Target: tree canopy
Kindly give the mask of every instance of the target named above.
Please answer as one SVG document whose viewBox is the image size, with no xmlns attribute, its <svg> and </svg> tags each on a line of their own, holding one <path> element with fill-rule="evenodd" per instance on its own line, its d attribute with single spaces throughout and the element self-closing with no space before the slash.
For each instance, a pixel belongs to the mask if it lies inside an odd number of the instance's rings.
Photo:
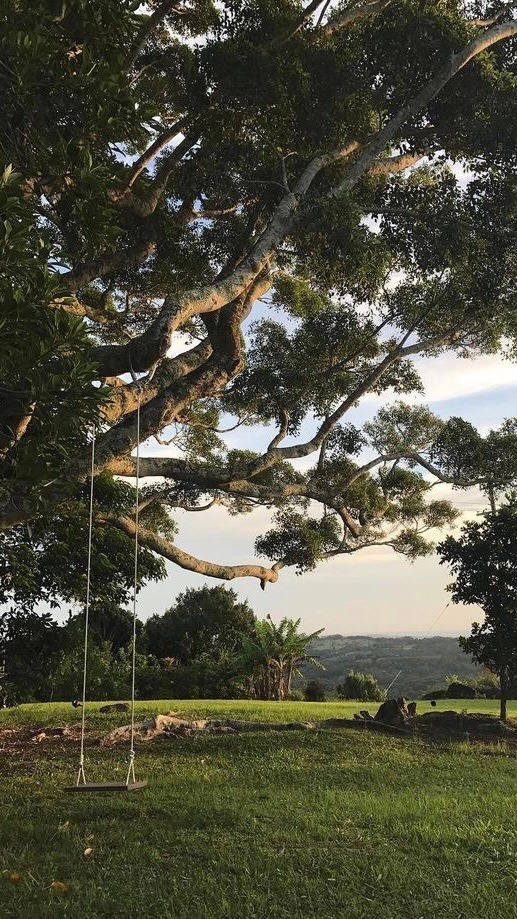
<svg viewBox="0 0 517 919">
<path fill-rule="evenodd" d="M 139 4 L 129 0 L 6 1 L 0 13 L 0 153 L 6 167 L 0 181 L 0 387 L 0 521 L 4 591 L 30 593 L 39 577 L 47 596 L 74 596 L 81 585 L 63 573 L 83 544 L 91 425 L 97 425 L 95 472 L 95 538 L 100 576 L 119 604 L 126 589 L 124 575 L 111 576 L 134 531 L 132 486 L 116 484 L 112 476 L 134 477 L 136 442 L 169 443 L 170 451 L 148 449 L 139 464 L 148 484 L 142 499 L 142 577 L 161 576 L 155 554 L 203 575 L 226 580 L 247 576 L 274 583 L 285 564 L 307 571 L 320 560 L 382 543 L 411 558 L 429 552 L 432 531 L 453 521 L 456 512 L 447 501 L 430 498 L 429 489 L 438 481 L 503 490 L 516 479 L 516 428 L 511 420 L 486 442 L 459 418 L 445 422 L 402 397 L 423 391 L 413 358 L 452 352 L 465 356 L 505 351 L 512 358 L 516 348 L 515 267 L 517 72 L 513 4 L 480 0 L 361 0 L 333 3 L 290 0 L 178 0 Z M 274 510 L 271 528 L 257 536 L 256 551 L 270 561 L 229 565 L 194 557 L 175 543 L 174 508 L 208 512 L 217 503 L 233 515 L 262 506 Z M 360 430 L 346 416 L 370 394 L 386 394 L 386 405 Z M 247 425 L 254 450 L 233 450 L 224 431 Z M 31 576 L 32 558 L 38 558 L 37 578 Z"/>
<path fill-rule="evenodd" d="M 246 601 L 238 602 L 236 593 L 219 585 L 211 588 L 206 585 L 198 589 L 190 589 L 178 595 L 175 604 L 163 613 L 152 616 L 144 625 L 149 651 L 160 658 L 172 658 L 182 664 L 188 664 L 206 654 L 217 656 L 224 652 L 233 653 L 240 648 L 243 636 L 250 635 L 254 632 L 255 616 Z"/>
</svg>

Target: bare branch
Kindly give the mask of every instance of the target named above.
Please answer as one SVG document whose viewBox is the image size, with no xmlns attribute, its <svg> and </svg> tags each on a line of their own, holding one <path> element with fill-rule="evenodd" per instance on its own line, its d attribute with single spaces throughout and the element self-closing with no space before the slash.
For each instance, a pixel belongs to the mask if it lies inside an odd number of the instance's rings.
<svg viewBox="0 0 517 919">
<path fill-rule="evenodd" d="M 481 484 L 486 478 L 486 476 L 480 477 L 476 479 L 466 480 L 461 480 L 456 477 L 446 475 L 440 471 L 437 467 L 418 453 L 411 453 L 407 455 L 407 457 L 417 463 L 428 471 L 437 478 L 439 482 L 451 484 L 460 485 L 463 487 L 472 487 Z"/>
<path fill-rule="evenodd" d="M 98 258 L 88 263 L 80 263 L 71 270 L 60 275 L 60 281 L 64 282 L 71 291 L 76 291 L 84 287 L 95 279 L 110 276 L 122 270 L 139 264 L 154 253 L 156 246 L 154 238 L 147 238 L 146 240 L 119 252 L 109 252 L 101 253 Z M 117 372 L 102 374 L 104 376 L 117 375 Z"/>
<path fill-rule="evenodd" d="M 317 28 L 318 30 L 322 23 L 324 17 L 331 2 L 331 0 L 325 0 L 324 6 L 322 8 L 319 14 L 318 19 L 316 23 L 316 30 Z"/>
<path fill-rule="evenodd" d="M 426 155 L 422 152 L 413 154 L 402 154 L 392 157 L 378 160 L 371 165 L 368 171 L 370 175 L 386 175 L 399 173 L 420 161 Z"/>
<path fill-rule="evenodd" d="M 163 487 L 159 489 L 149 491 L 139 503 L 138 508 L 139 514 L 149 506 L 156 503 L 184 510 L 190 512 L 202 512 L 208 510 L 212 507 L 221 503 L 221 499 L 215 495 L 207 504 L 201 506 L 195 505 L 189 505 L 177 500 L 175 496 L 170 494 L 168 490 L 164 492 Z"/>
<path fill-rule="evenodd" d="M 295 26 L 286 34 L 285 34 L 271 42 L 271 48 L 277 48 L 282 46 L 285 44 L 297 34 L 298 34 L 305 24 L 309 20 L 312 15 L 322 4 L 324 0 L 312 0 L 303 11 Z"/>
<path fill-rule="evenodd" d="M 129 185 L 123 190 L 112 190 L 110 197 L 113 203 L 122 208 L 127 208 L 142 218 L 149 217 L 155 210 L 166 191 L 167 185 L 170 177 L 183 157 L 195 144 L 199 136 L 195 130 L 186 134 L 184 138 L 162 162 L 157 170 L 156 175 L 151 187 L 145 197 L 140 197 L 133 193 Z"/>
<path fill-rule="evenodd" d="M 335 17 L 321 28 L 321 22 L 330 0 L 326 0 L 317 22 L 316 27 L 312 34 L 330 35 L 339 30 L 346 27 L 363 18 L 380 12 L 392 2 L 392 0 L 371 0 L 353 7 Z M 315 12 L 322 6 L 323 0 L 312 0 L 304 10 L 293 29 L 271 43 L 271 47 L 276 48 L 281 47 L 297 35 Z"/>
<path fill-rule="evenodd" d="M 285 437 L 287 433 L 288 429 L 289 421 L 289 413 L 284 409 L 281 413 L 281 421 L 279 429 L 277 433 L 273 438 L 268 446 L 268 450 L 274 449 Z"/>
<path fill-rule="evenodd" d="M 239 201 L 234 204 L 227 207 L 218 208 L 199 211 L 192 211 L 192 220 L 203 219 L 213 219 L 234 214 L 238 208 L 251 203 L 255 203 L 256 199 L 251 199 L 246 201 Z"/>
<path fill-rule="evenodd" d="M 508 10 L 501 10 L 495 15 L 489 18 L 479 18 L 471 20 L 467 20 L 468 24 L 474 27 L 479 28 L 487 28 L 497 23 Z M 508 6 L 511 8 L 516 4 L 512 3 Z"/>
<path fill-rule="evenodd" d="M 108 324 L 109 322 L 117 319 L 118 314 L 114 313 L 110 315 L 97 308 L 92 307 L 85 303 L 74 297 L 59 297 L 55 299 L 47 305 L 51 308 L 60 309 L 72 315 L 83 316 L 99 324 Z"/>
<path fill-rule="evenodd" d="M 151 380 L 143 380 L 143 388 L 140 395 L 141 405 L 145 405 L 159 394 L 159 392 L 167 388 L 206 362 L 212 353 L 212 345 L 208 339 L 204 339 L 193 348 L 173 358 L 164 358 L 158 367 Z M 108 403 L 103 408 L 103 418 L 108 422 L 113 423 L 125 415 L 136 410 L 139 396 L 139 387 L 134 383 L 125 384 L 116 377 L 118 381 Z M 112 379 L 108 378 L 109 384 L 113 385 Z"/>
<path fill-rule="evenodd" d="M 263 590 L 266 583 L 275 583 L 278 579 L 278 568 L 273 567 L 269 568 L 254 564 L 224 565 L 202 560 L 182 550 L 169 541 L 140 525 L 139 530 L 139 543 L 186 570 L 193 571 L 206 576 L 222 580 L 233 580 L 237 578 L 250 577 L 259 579 Z M 117 527 L 131 537 L 135 536 L 135 522 L 126 516 L 120 518 L 102 518 L 111 525 Z"/>
<path fill-rule="evenodd" d="M 10 451 L 21 439 L 24 435 L 33 416 L 36 405 L 34 401 L 29 403 L 21 404 L 17 403 L 15 408 L 14 406 L 3 421 L 0 427 L 0 459 L 4 459 Z"/>
<path fill-rule="evenodd" d="M 357 401 L 375 385 L 392 365 L 403 358 L 454 340 L 458 333 L 454 330 L 450 330 L 444 333 L 419 341 L 412 345 L 402 347 L 407 335 L 402 340 L 401 344 L 389 352 L 384 358 L 323 422 L 314 436 L 307 442 L 287 447 L 276 447 L 267 451 L 256 463 L 248 474 L 254 476 L 280 461 L 288 459 L 295 459 L 304 457 L 319 449 L 323 440 L 349 410 L 355 405 Z"/>
</svg>

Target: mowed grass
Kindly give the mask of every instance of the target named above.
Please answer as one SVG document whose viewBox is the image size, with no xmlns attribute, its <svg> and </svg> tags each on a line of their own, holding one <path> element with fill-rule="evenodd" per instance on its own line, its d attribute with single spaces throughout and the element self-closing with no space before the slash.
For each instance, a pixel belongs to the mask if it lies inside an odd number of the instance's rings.
<svg viewBox="0 0 517 919">
<path fill-rule="evenodd" d="M 464 919 L 517 917 L 517 760 L 504 744 L 492 748 L 465 743 L 431 746 L 422 741 L 373 734 L 361 730 L 212 735 L 160 740 L 138 748 L 137 773 L 149 781 L 148 789 L 130 796 L 65 796 L 61 787 L 73 779 L 78 751 L 65 746 L 52 753 L 37 746 L 16 757 L 6 756 L 0 764 L 0 917 L 89 917 L 180 917 L 184 919 L 309 919 L 374 919 Z M 138 703 L 139 713 L 172 709 L 189 714 L 279 721 L 303 720 L 348 715 L 362 706 L 341 704 L 210 702 L 196 701 Z M 0 727 L 71 723 L 78 714 L 68 706 L 23 706 L 0 714 Z M 126 750 L 94 747 L 88 750 L 90 779 L 124 779 Z M 494 703 L 449 702 L 442 707 L 494 710 Z M 49 889 L 55 879 L 67 885 L 65 892 Z M 91 719 L 97 728 L 104 716 L 92 713 Z M 19 883 L 8 881 L 10 871 L 21 876 Z"/>
<path fill-rule="evenodd" d="M 379 703 L 362 703 L 355 701 L 336 701 L 321 703 L 294 702 L 276 703 L 241 700 L 161 700 L 137 701 L 135 707 L 137 721 L 155 714 L 172 711 L 187 718 L 223 718 L 228 717 L 252 721 L 317 721 L 332 717 L 350 718 L 359 711 L 365 709 L 375 714 Z M 43 728 L 67 724 L 72 725 L 81 723 L 81 709 L 74 709 L 69 702 L 27 704 L 8 709 L 0 710 L 0 727 L 20 727 L 27 726 Z M 499 711 L 499 700 L 457 700 L 443 699 L 436 702 L 436 711 L 450 710 L 475 712 L 497 715 Z M 98 710 L 107 702 L 87 702 L 87 721 L 90 728 L 109 731 L 112 727 L 127 723 L 128 715 L 123 713 L 105 714 Z M 508 702 L 508 717 L 517 718 L 517 700 Z M 429 702 L 419 701 L 417 707 L 418 714 L 433 710 Z"/>
</svg>

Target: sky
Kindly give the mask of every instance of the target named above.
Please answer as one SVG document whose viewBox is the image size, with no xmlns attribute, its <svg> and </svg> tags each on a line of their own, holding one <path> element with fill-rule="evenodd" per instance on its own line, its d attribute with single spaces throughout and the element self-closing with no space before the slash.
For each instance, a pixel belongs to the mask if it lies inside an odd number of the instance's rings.
<svg viewBox="0 0 517 919">
<path fill-rule="evenodd" d="M 448 634 L 452 635 L 467 634 L 473 621 L 482 615 L 477 608 L 452 605 L 445 589 L 450 577 L 435 555 L 410 563 L 387 547 L 377 547 L 322 563 L 313 571 L 300 576 L 292 569 L 284 569 L 278 582 L 262 591 L 256 579 L 237 579 L 230 584 L 240 598 L 246 598 L 258 616 L 270 613 L 275 621 L 286 615 L 301 619 L 301 626 L 308 632 L 322 627 L 329 633 L 352 634 Z M 415 362 L 425 385 L 427 404 L 441 417 L 460 416 L 473 423 L 483 434 L 517 412 L 517 366 L 497 356 L 487 356 L 466 360 L 448 354 L 435 359 L 421 358 Z M 201 514 L 174 513 L 179 526 L 177 545 L 199 557 L 223 563 L 235 564 L 254 560 L 254 539 L 269 526 L 270 513 L 261 508 L 248 515 L 231 517 L 221 508 L 215 507 Z M 168 562 L 166 580 L 143 588 L 138 601 L 140 619 L 164 611 L 185 588 L 221 583 L 180 569 Z M 433 497 L 450 497 L 461 511 L 460 523 L 485 508 L 484 500 L 476 488 L 458 493 L 445 484 L 434 488 Z M 372 416 L 385 401 L 382 397 L 370 396 L 347 419 L 357 424 Z M 227 438 L 231 446 L 257 448 L 253 430 L 239 429 Z M 156 444 L 144 452 L 157 453 Z M 421 395 L 414 401 L 423 402 Z"/>
</svg>

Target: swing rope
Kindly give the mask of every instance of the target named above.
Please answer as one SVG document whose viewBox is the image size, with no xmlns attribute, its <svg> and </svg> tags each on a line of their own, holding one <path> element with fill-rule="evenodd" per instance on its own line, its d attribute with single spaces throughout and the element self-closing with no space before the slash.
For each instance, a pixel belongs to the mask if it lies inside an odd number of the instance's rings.
<svg viewBox="0 0 517 919">
<path fill-rule="evenodd" d="M 131 781 L 136 782 L 134 765 L 135 757 L 134 741 L 135 725 L 135 687 L 136 665 L 136 635 L 137 613 L 137 594 L 139 531 L 139 498 L 140 484 L 139 480 L 140 464 L 139 442 L 140 438 L 140 422 L 141 384 L 134 378 L 138 388 L 138 397 L 136 419 L 136 437 L 135 502 L 135 526 L 134 559 L 133 606 L 132 649 L 132 671 L 131 704 L 130 741 L 129 764 L 126 785 Z"/>
<path fill-rule="evenodd" d="M 87 666 L 89 619 L 90 594 L 93 517 L 94 475 L 95 447 L 95 442 L 96 430 L 94 425 L 92 429 L 91 463 L 90 472 L 90 488 L 89 511 L 87 566 L 85 611 L 84 642 L 83 677 L 82 698 L 82 712 L 81 729 L 80 754 L 77 779 L 76 784 L 86 784 L 84 768 L 85 711 L 86 704 Z"/>
<path fill-rule="evenodd" d="M 131 708 L 129 764 L 125 786 L 136 783 L 135 770 L 135 750 L 134 746 L 135 730 L 135 701 L 137 610 L 138 559 L 139 541 L 139 504 L 140 482 L 140 453 L 139 449 L 140 431 L 140 410 L 142 387 L 137 378 L 132 374 L 138 390 L 138 396 L 136 416 L 136 452 L 135 525 L 134 560 L 133 605 L 132 642 Z M 76 788 L 87 785 L 84 767 L 84 754 L 86 707 L 86 695 L 88 660 L 89 617 L 90 607 L 92 543 L 93 527 L 94 481 L 96 425 L 92 429 L 90 479 L 89 512 L 85 610 L 82 703 L 80 751 Z M 141 782 L 136 784 L 141 787 L 146 782 Z M 72 786 L 66 790 L 73 790 Z"/>
</svg>

